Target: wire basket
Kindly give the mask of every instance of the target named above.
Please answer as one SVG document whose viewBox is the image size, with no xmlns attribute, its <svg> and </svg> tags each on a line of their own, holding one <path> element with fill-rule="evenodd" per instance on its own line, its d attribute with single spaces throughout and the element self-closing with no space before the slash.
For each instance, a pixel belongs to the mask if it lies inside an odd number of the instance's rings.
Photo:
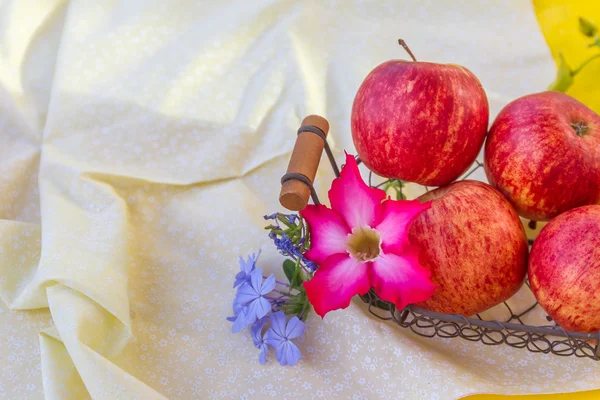
<svg viewBox="0 0 600 400">
<path fill-rule="evenodd" d="M 549 325 L 529 325 L 523 322 L 524 317 L 535 311 L 544 312 L 537 301 L 520 313 L 515 313 L 506 301 L 496 307 L 506 307 L 509 317 L 504 320 L 487 320 L 478 315 L 467 317 L 457 314 L 448 314 L 430 311 L 410 304 L 402 310 L 397 309 L 394 304 L 381 300 L 372 288 L 367 294 L 361 297 L 368 307 L 368 311 L 377 318 L 386 321 L 392 321 L 403 328 L 407 328 L 416 334 L 423 337 L 458 338 L 487 345 L 506 345 L 516 348 L 523 348 L 535 353 L 549 353 L 560 356 L 571 356 L 600 360 L 600 332 L 590 333 L 567 331 L 556 324 L 544 313 Z M 302 126 L 297 133 L 311 132 L 323 138 L 325 151 L 335 175 L 339 178 L 339 169 L 326 139 L 326 135 L 320 128 L 313 126 Z M 281 178 L 282 184 L 289 180 L 299 180 L 309 186 L 313 204 L 320 204 L 317 194 L 310 179 L 301 174 L 289 172 Z M 460 178 L 465 180 L 484 165 L 476 160 L 471 169 Z M 373 174 L 370 170 L 368 181 L 371 187 L 380 187 L 394 180 L 388 179 L 373 186 Z M 534 240 L 529 240 L 530 246 Z M 357 156 L 357 163 L 361 162 Z M 529 286 L 527 279 L 525 284 Z"/>
</svg>

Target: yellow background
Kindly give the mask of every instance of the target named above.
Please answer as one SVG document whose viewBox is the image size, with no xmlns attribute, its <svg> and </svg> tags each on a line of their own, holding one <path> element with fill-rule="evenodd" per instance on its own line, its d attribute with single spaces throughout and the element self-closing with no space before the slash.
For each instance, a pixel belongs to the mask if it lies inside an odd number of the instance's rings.
<svg viewBox="0 0 600 400">
<path fill-rule="evenodd" d="M 600 52 L 600 47 L 587 48 L 587 44 L 593 41 L 579 32 L 578 18 L 582 16 L 592 21 L 600 28 L 600 2 L 593 0 L 560 1 L 556 0 L 534 0 L 533 2 L 540 25 L 554 58 L 557 59 L 558 53 L 562 52 L 568 64 L 572 69 L 576 69 L 583 61 L 591 56 Z M 598 58 L 586 66 L 575 78 L 574 84 L 567 90 L 568 94 L 578 99 L 600 114 L 600 62 Z"/>
</svg>

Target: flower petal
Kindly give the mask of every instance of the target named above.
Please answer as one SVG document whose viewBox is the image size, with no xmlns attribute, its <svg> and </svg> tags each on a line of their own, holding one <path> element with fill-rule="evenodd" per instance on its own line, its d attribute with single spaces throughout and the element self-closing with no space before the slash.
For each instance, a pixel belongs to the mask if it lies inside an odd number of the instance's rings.
<svg viewBox="0 0 600 400">
<path fill-rule="evenodd" d="M 261 318 L 261 319 L 254 323 L 251 328 L 251 334 L 253 341 L 254 344 L 257 348 L 261 346 L 264 342 L 263 337 L 262 330 L 267 320 L 265 318 Z"/>
<path fill-rule="evenodd" d="M 272 328 L 269 328 L 265 335 L 265 343 L 269 346 L 275 348 L 281 344 L 285 339 L 283 338 L 272 330 Z"/>
<path fill-rule="evenodd" d="M 261 364 L 265 364 L 266 360 L 266 356 L 268 351 L 268 349 L 267 345 L 263 344 L 260 347 L 259 362 Z"/>
<path fill-rule="evenodd" d="M 261 253 L 260 249 L 257 254 L 253 253 L 248 255 L 247 261 L 240 255 L 239 258 L 240 272 L 236 275 L 236 279 L 241 279 L 244 277 L 249 275 L 255 268 L 256 262 Z"/>
<path fill-rule="evenodd" d="M 232 327 L 232 333 L 237 333 L 241 331 L 243 329 L 247 327 L 247 325 L 251 322 L 247 322 L 246 310 L 244 309 L 237 315 Z"/>
<path fill-rule="evenodd" d="M 256 268 L 250 275 L 250 286 L 253 288 L 257 295 L 260 293 L 260 288 L 262 284 L 263 280 L 263 273 L 261 268 Z"/>
<path fill-rule="evenodd" d="M 248 273 L 252 272 L 256 267 L 256 264 L 261 254 L 262 250 L 263 249 L 259 249 L 257 253 L 252 253 L 251 257 L 249 257 L 249 263 L 250 261 L 249 270 L 246 272 Z"/>
<path fill-rule="evenodd" d="M 346 153 L 346 162 L 344 167 L 341 172 L 340 177 L 334 180 L 328 193 L 332 209 L 342 215 L 347 225 L 351 228 L 363 226 L 368 226 L 372 227 L 375 221 L 377 208 L 386 196 L 385 191 L 378 189 L 369 187 L 363 180 L 360 174 L 355 158 Z"/>
<path fill-rule="evenodd" d="M 407 200 L 386 200 L 381 204 L 376 220 L 375 229 L 380 235 L 382 242 L 382 250 L 386 253 L 395 252 L 400 253 L 405 246 L 409 244 L 408 237 L 408 229 L 411 222 L 422 212 L 430 208 L 432 203 L 428 202 L 423 204 L 416 200 L 409 201 Z"/>
<path fill-rule="evenodd" d="M 351 232 L 347 225 L 339 214 L 323 205 L 309 205 L 299 213 L 307 220 L 310 235 L 311 247 L 305 254 L 306 258 L 317 263 L 322 263 L 329 256 L 335 254 L 346 253 L 346 243 L 348 234 Z"/>
<path fill-rule="evenodd" d="M 241 305 L 243 306 L 247 304 L 256 299 L 258 295 L 255 290 L 250 283 L 245 283 L 239 287 L 233 304 Z"/>
<path fill-rule="evenodd" d="M 431 272 L 420 265 L 418 259 L 419 251 L 419 247 L 408 245 L 401 256 L 392 253 L 380 255 L 373 263 L 371 271 L 371 281 L 376 292 L 381 299 L 394 303 L 398 309 L 403 309 L 406 305 L 420 302 L 429 299 L 433 294 L 437 287 L 430 280 Z"/>
<path fill-rule="evenodd" d="M 241 285 L 247 282 L 247 276 L 244 272 L 240 272 L 235 276 L 235 280 L 233 284 L 233 288 L 236 288 Z"/>
<path fill-rule="evenodd" d="M 300 359 L 301 355 L 299 348 L 295 344 L 288 340 L 287 340 L 282 343 L 276 348 L 276 358 L 279 363 L 283 366 L 287 365 L 292 366 Z"/>
<path fill-rule="evenodd" d="M 326 259 L 317 270 L 314 276 L 311 280 L 304 283 L 308 299 L 313 306 L 316 313 L 322 317 L 328 312 L 334 310 L 348 307 L 351 299 L 354 295 L 367 293 L 371 286 L 369 279 L 368 271 L 369 265 L 366 263 L 362 263 L 354 259 L 347 254 L 336 254 Z"/>
<path fill-rule="evenodd" d="M 240 299 L 239 298 L 239 291 L 238 291 L 234 299 L 233 304 L 233 311 L 236 316 L 241 312 L 245 305 L 245 303 L 242 303 Z"/>
<path fill-rule="evenodd" d="M 285 336 L 286 321 L 286 317 L 284 313 L 280 311 L 272 314 L 271 315 L 270 319 L 271 325 L 270 331 L 283 339 Z"/>
<path fill-rule="evenodd" d="M 264 282 L 263 281 L 262 286 L 260 289 L 260 295 L 265 295 L 271 292 L 275 287 L 276 283 L 275 278 L 273 274 L 270 275 L 270 276 L 266 278 Z"/>
<path fill-rule="evenodd" d="M 295 317 L 291 318 L 286 327 L 285 336 L 289 339 L 293 339 L 299 337 L 303 335 L 305 329 L 305 325 L 298 317 L 294 316 Z"/>
<path fill-rule="evenodd" d="M 258 298 L 248 304 L 247 317 L 249 323 L 254 323 L 258 319 L 263 318 L 271 309 L 271 303 L 266 299 L 262 297 L 258 297 Z"/>
<path fill-rule="evenodd" d="M 286 345 L 287 340 L 283 340 L 275 347 L 276 353 L 276 360 L 283 366 L 287 365 L 287 360 L 285 356 L 285 353 L 284 348 Z"/>
<path fill-rule="evenodd" d="M 245 274 L 247 273 L 249 269 L 248 266 L 248 262 L 244 260 L 245 259 L 241 256 L 239 256 L 239 258 L 240 272 Z"/>
</svg>

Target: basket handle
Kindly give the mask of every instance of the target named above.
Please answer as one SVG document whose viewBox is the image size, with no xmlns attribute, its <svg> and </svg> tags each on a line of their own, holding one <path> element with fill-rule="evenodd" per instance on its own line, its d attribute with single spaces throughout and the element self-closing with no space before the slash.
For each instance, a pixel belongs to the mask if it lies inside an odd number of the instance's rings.
<svg viewBox="0 0 600 400">
<path fill-rule="evenodd" d="M 303 209 L 307 206 L 309 199 L 309 195 L 313 195 L 313 200 L 318 205 L 318 200 L 314 191 L 313 184 L 322 154 L 324 148 L 326 144 L 326 139 L 329 129 L 329 122 L 324 118 L 317 115 L 309 115 L 303 119 L 302 125 L 298 131 L 296 142 L 289 161 L 287 172 L 283 177 L 281 181 L 282 185 L 279 197 L 280 204 L 287 209 L 293 211 L 299 211 Z"/>
</svg>

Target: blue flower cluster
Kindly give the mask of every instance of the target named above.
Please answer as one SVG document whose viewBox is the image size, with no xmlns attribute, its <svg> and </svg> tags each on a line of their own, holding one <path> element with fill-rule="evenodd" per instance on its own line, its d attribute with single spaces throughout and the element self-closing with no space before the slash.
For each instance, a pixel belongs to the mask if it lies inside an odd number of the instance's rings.
<svg viewBox="0 0 600 400">
<path fill-rule="evenodd" d="M 234 287 L 237 291 L 233 304 L 234 317 L 226 318 L 233 323 L 232 332 L 237 333 L 251 325 L 250 331 L 255 346 L 260 350 L 259 357 L 259 362 L 264 365 L 269 346 L 276 350 L 276 359 L 282 365 L 294 365 L 299 359 L 301 355 L 298 346 L 291 341 L 302 336 L 306 327 L 302 320 L 304 309 L 300 317 L 294 316 L 288 320 L 285 311 L 294 309 L 291 305 L 297 303 L 302 294 L 287 284 L 276 280 L 273 274 L 267 277 L 263 277 L 263 269 L 256 266 L 260 253 L 249 255 L 247 259 L 239 258 L 240 272 L 235 276 Z"/>
<path fill-rule="evenodd" d="M 309 245 L 307 231 L 303 221 L 297 214 L 287 214 L 275 213 L 273 214 L 264 216 L 264 220 L 273 220 L 275 224 L 266 228 L 271 230 L 269 236 L 273 241 L 276 247 L 282 255 L 290 257 L 294 261 L 300 260 L 300 263 L 310 272 L 316 271 L 318 265 L 304 257 L 303 254 Z M 280 223 L 285 224 L 282 229 Z M 296 237 L 289 237 L 290 234 Z"/>
</svg>

